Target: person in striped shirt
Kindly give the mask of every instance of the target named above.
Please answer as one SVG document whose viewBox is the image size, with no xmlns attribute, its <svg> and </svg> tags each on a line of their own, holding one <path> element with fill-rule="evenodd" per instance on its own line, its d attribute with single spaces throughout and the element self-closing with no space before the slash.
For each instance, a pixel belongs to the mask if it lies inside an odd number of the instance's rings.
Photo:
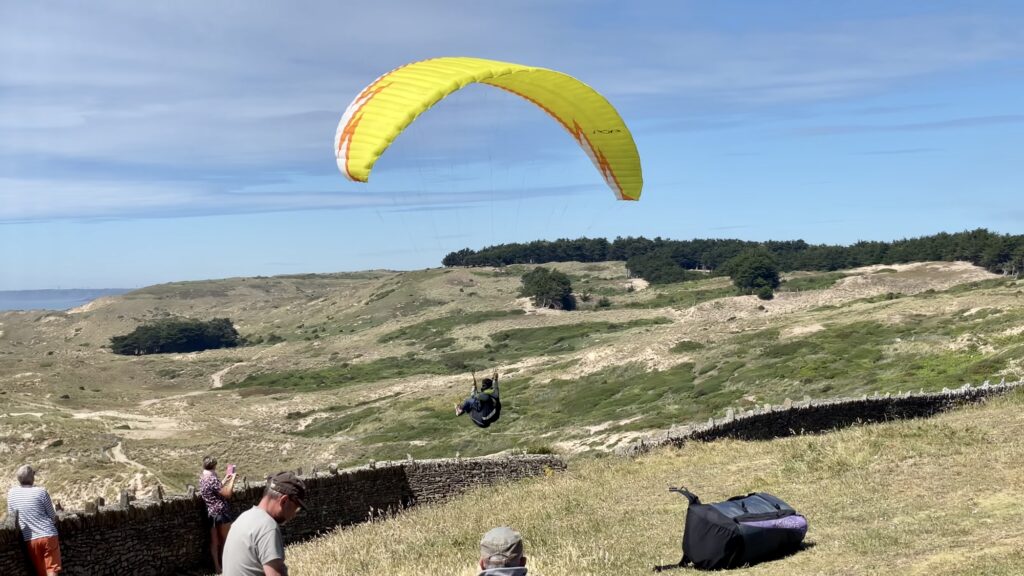
<svg viewBox="0 0 1024 576">
<path fill-rule="evenodd" d="M 52 576 L 61 572 L 61 561 L 57 527 L 57 515 L 48 492 L 44 488 L 34 486 L 35 471 L 31 466 L 26 464 L 17 469 L 16 476 L 19 485 L 10 488 L 7 497 L 7 516 L 16 518 L 18 526 L 28 546 L 29 555 L 38 576 Z"/>
</svg>

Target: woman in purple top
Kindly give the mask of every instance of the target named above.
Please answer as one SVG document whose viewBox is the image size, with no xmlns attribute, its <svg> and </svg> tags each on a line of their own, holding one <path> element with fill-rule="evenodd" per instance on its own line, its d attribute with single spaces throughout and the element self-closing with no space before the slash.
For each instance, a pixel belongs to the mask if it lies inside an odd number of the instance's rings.
<svg viewBox="0 0 1024 576">
<path fill-rule="evenodd" d="M 212 521 L 210 539 L 210 549 L 216 575 L 222 572 L 222 562 L 223 548 L 234 516 L 228 499 L 232 497 L 235 474 L 229 473 L 222 483 L 216 473 L 217 460 L 212 456 L 205 456 L 203 460 L 203 469 L 199 483 L 199 492 L 207 508 L 208 515 Z"/>
</svg>

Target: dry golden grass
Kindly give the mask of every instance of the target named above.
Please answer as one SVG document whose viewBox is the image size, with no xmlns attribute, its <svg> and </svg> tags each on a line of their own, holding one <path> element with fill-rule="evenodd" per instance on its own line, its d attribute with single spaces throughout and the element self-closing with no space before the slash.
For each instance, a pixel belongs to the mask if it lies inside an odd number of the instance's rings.
<svg viewBox="0 0 1024 576">
<path fill-rule="evenodd" d="M 1019 502 L 1024 496 L 1024 413 L 1024 393 L 930 419 L 859 427 L 825 435 L 760 442 L 725 441 L 662 451 L 634 460 L 611 458 L 574 461 L 564 474 L 478 491 L 442 505 L 425 506 L 383 521 L 352 527 L 288 549 L 288 562 L 294 575 L 472 575 L 480 535 L 495 525 L 512 525 L 524 533 L 531 572 L 545 576 L 649 574 L 653 565 L 677 562 L 686 501 L 665 491 L 668 485 L 685 484 L 709 502 L 752 491 L 774 492 L 806 514 L 811 524 L 807 540 L 815 545 L 791 557 L 734 572 L 761 575 L 1024 575 L 1024 533 Z"/>
</svg>

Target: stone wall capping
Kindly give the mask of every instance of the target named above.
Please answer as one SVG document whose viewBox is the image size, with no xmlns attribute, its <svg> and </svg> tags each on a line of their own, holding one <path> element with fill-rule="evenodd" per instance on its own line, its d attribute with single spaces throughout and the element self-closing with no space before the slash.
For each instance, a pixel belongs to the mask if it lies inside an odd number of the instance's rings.
<svg viewBox="0 0 1024 576">
<path fill-rule="evenodd" d="M 1004 378 L 997 386 L 990 383 L 974 386 L 966 384 L 955 389 L 944 388 L 941 392 L 911 392 L 861 394 L 859 398 L 841 397 L 817 400 L 804 396 L 803 400 L 794 402 L 787 397 L 781 406 L 765 405 L 763 410 L 756 406 L 753 410 L 739 410 L 727 408 L 723 419 L 710 418 L 704 424 L 674 425 L 668 430 L 651 434 L 620 447 L 615 451 L 626 456 L 639 455 L 653 448 L 666 445 L 681 446 L 690 440 L 708 441 L 724 438 L 754 440 L 825 431 L 861 423 L 871 423 L 903 418 L 924 417 L 968 403 L 985 401 L 987 397 L 1004 393 L 1024 385 L 1024 381 L 1006 383 Z"/>
</svg>

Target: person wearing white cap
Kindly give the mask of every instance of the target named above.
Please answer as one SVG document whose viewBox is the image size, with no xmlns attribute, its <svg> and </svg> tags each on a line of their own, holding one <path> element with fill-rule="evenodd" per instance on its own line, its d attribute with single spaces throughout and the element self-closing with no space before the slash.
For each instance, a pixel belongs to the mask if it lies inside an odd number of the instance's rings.
<svg viewBox="0 0 1024 576">
<path fill-rule="evenodd" d="M 497 527 L 487 532 L 483 537 L 480 543 L 480 557 L 479 564 L 481 571 L 478 576 L 527 576 L 527 571 L 522 538 L 519 532 L 509 527 Z"/>
</svg>

